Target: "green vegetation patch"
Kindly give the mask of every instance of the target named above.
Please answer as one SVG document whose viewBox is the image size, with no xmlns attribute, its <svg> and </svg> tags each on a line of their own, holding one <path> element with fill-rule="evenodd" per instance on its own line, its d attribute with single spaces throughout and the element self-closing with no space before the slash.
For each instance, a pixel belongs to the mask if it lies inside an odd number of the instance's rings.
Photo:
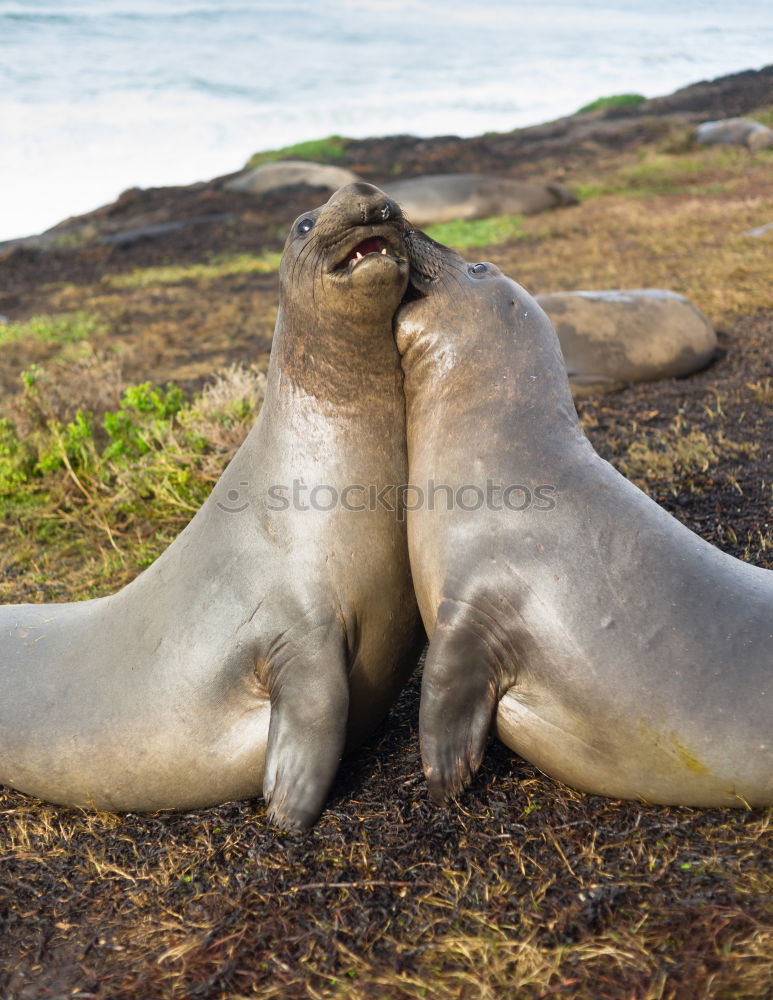
<svg viewBox="0 0 773 1000">
<path fill-rule="evenodd" d="M 642 94 L 632 93 L 625 93 L 621 94 L 601 97 L 578 109 L 577 114 L 598 110 L 616 107 L 636 106 L 647 99 Z"/>
<path fill-rule="evenodd" d="M 456 220 L 427 227 L 425 231 L 434 240 L 460 250 L 490 246 L 525 237 L 523 216 L 498 216 L 476 220 Z"/>
<path fill-rule="evenodd" d="M 0 523 L 23 544 L 46 544 L 46 559 L 57 564 L 71 552 L 88 561 L 72 573 L 84 573 L 83 593 L 101 585 L 103 575 L 115 582 L 117 558 L 129 575 L 155 558 L 205 500 L 214 482 L 252 425 L 261 405 L 265 376 L 256 370 L 233 365 L 194 398 L 187 400 L 180 388 L 172 384 L 160 386 L 147 382 L 124 389 L 119 406 L 96 417 L 86 401 L 70 420 L 52 413 L 45 387 L 45 370 L 38 367 L 25 373 L 18 415 L 0 421 Z M 102 564 L 98 570 L 87 564 L 95 559 Z"/>
<path fill-rule="evenodd" d="M 27 481 L 34 465 L 31 454 L 24 446 L 18 435 L 14 426 L 10 420 L 3 418 L 0 422 L 0 496 L 5 493 L 10 493 L 23 483 Z"/>
<path fill-rule="evenodd" d="M 260 274 L 270 273 L 278 270 L 282 253 L 274 252 L 267 252 L 260 255 L 241 253 L 214 258 L 210 262 L 187 265 L 177 265 L 161 266 L 137 269 L 127 274 L 106 276 L 102 282 L 110 288 L 119 289 L 145 288 L 155 285 L 169 285 L 190 282 L 206 282 L 237 275 Z"/>
<path fill-rule="evenodd" d="M 325 138 L 310 140 L 276 150 L 272 150 L 255 153 L 247 162 L 245 170 L 265 163 L 291 159 L 297 159 L 322 162 L 342 160 L 348 146 L 352 140 L 338 135 L 332 135 Z"/>
<path fill-rule="evenodd" d="M 105 324 L 96 315 L 83 311 L 54 315 L 38 315 L 27 320 L 0 325 L 0 345 L 28 341 L 65 345 L 83 341 L 103 330 Z"/>
<path fill-rule="evenodd" d="M 760 109 L 748 115 L 748 117 L 768 127 L 773 128 L 773 104 L 772 106 Z"/>
</svg>

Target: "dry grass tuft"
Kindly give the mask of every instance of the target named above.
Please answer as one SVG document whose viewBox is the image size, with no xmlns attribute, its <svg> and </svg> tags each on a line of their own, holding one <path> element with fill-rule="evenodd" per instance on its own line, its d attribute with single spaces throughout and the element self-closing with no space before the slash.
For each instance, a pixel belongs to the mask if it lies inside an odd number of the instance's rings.
<svg viewBox="0 0 773 1000">
<path fill-rule="evenodd" d="M 705 430 L 696 428 L 687 429 L 684 420 L 678 416 L 668 428 L 636 435 L 638 429 L 634 426 L 631 430 L 632 439 L 626 450 L 626 455 L 617 462 L 621 472 L 642 488 L 646 488 L 647 482 L 653 480 L 671 482 L 676 493 L 687 485 L 693 486 L 693 474 L 705 474 L 717 466 L 720 456 L 741 461 L 751 458 L 759 451 L 759 443 L 747 441 L 735 442 L 728 439 L 720 427 L 711 438 Z"/>
<path fill-rule="evenodd" d="M 719 185 L 721 189 L 696 195 L 688 187 L 671 194 L 654 193 L 634 199 L 616 193 L 595 197 L 573 208 L 524 220 L 525 238 L 497 250 L 496 262 L 534 293 L 583 288 L 593 289 L 663 287 L 687 296 L 717 325 L 727 321 L 734 315 L 747 314 L 770 307 L 770 257 L 773 232 L 755 238 L 746 233 L 773 219 L 773 175 L 769 169 L 773 158 L 769 153 L 748 155 L 724 167 L 712 166 L 705 151 L 695 153 L 698 162 L 706 161 L 702 172 L 696 172 L 706 186 Z"/>
<path fill-rule="evenodd" d="M 216 481 L 223 469 L 245 438 L 254 422 L 255 415 L 264 398 L 266 385 L 266 376 L 262 368 L 234 363 L 215 375 L 192 404 L 182 415 L 184 425 L 188 431 L 206 440 L 209 446 L 208 457 L 202 465 L 202 474 Z"/>
</svg>

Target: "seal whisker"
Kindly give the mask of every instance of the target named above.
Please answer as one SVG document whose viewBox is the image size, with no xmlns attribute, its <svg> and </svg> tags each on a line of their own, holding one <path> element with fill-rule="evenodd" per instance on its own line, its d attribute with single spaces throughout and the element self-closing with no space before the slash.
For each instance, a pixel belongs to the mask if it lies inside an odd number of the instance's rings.
<svg viewBox="0 0 773 1000">
<path fill-rule="evenodd" d="M 294 262 L 293 262 L 290 280 L 295 283 L 297 269 L 302 266 L 307 256 L 314 248 L 319 240 L 319 235 L 315 227 L 311 232 L 309 236 Z"/>
<path fill-rule="evenodd" d="M 451 262 L 441 276 L 441 280 L 444 282 L 452 282 L 458 289 L 462 289 L 462 275 L 466 274 L 466 266 L 457 265 Z"/>
</svg>

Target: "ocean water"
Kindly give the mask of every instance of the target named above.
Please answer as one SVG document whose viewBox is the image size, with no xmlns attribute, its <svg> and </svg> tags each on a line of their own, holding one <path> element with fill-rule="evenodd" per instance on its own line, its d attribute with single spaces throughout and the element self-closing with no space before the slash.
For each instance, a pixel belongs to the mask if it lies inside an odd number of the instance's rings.
<svg viewBox="0 0 773 1000">
<path fill-rule="evenodd" d="M 127 187 L 190 183 L 239 169 L 252 153 L 334 133 L 357 137 L 402 133 L 471 135 L 532 124 L 569 113 L 596 97 L 629 91 L 655 97 L 695 81 L 773 63 L 773 15 L 768 0 L 619 0 L 548 0 L 523 2 L 451 0 L 287 0 L 283 3 L 255 0 L 0 0 L 0 240 L 31 234 L 112 200 Z"/>
</svg>

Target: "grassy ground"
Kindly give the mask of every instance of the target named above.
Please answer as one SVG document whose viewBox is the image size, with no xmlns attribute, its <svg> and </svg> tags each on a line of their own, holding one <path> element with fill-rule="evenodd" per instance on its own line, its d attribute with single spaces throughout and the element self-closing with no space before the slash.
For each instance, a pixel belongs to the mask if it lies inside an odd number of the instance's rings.
<svg viewBox="0 0 773 1000">
<path fill-rule="evenodd" d="M 474 788 L 449 810 L 436 809 L 427 800 L 417 748 L 418 683 L 414 679 L 379 735 L 345 763 L 322 821 L 306 837 L 288 837 L 268 829 L 261 801 L 178 815 L 118 816 L 55 808 L 9 790 L 0 795 L 0 995 L 6 998 L 80 997 L 601 998 L 761 998 L 773 996 L 773 812 L 668 808 L 581 795 L 552 781 L 493 742 Z M 272 238 L 246 255 L 243 245 L 142 264 L 137 254 L 42 280 L 19 279 L 13 323 L 0 327 L 0 601 L 61 600 L 111 592 L 147 565 L 196 509 L 254 419 L 277 303 Z M 640 386 L 582 402 L 580 416 L 595 447 L 691 528 L 737 556 L 773 569 L 773 304 L 770 288 L 773 233 L 745 235 L 773 219 L 773 153 L 686 149 L 680 135 L 584 168 L 572 176 L 582 204 L 497 229 L 464 229 L 451 237 L 471 255 L 492 259 L 533 292 L 583 288 L 663 286 L 688 295 L 718 327 L 722 353 L 710 370 L 686 380 Z"/>
</svg>

